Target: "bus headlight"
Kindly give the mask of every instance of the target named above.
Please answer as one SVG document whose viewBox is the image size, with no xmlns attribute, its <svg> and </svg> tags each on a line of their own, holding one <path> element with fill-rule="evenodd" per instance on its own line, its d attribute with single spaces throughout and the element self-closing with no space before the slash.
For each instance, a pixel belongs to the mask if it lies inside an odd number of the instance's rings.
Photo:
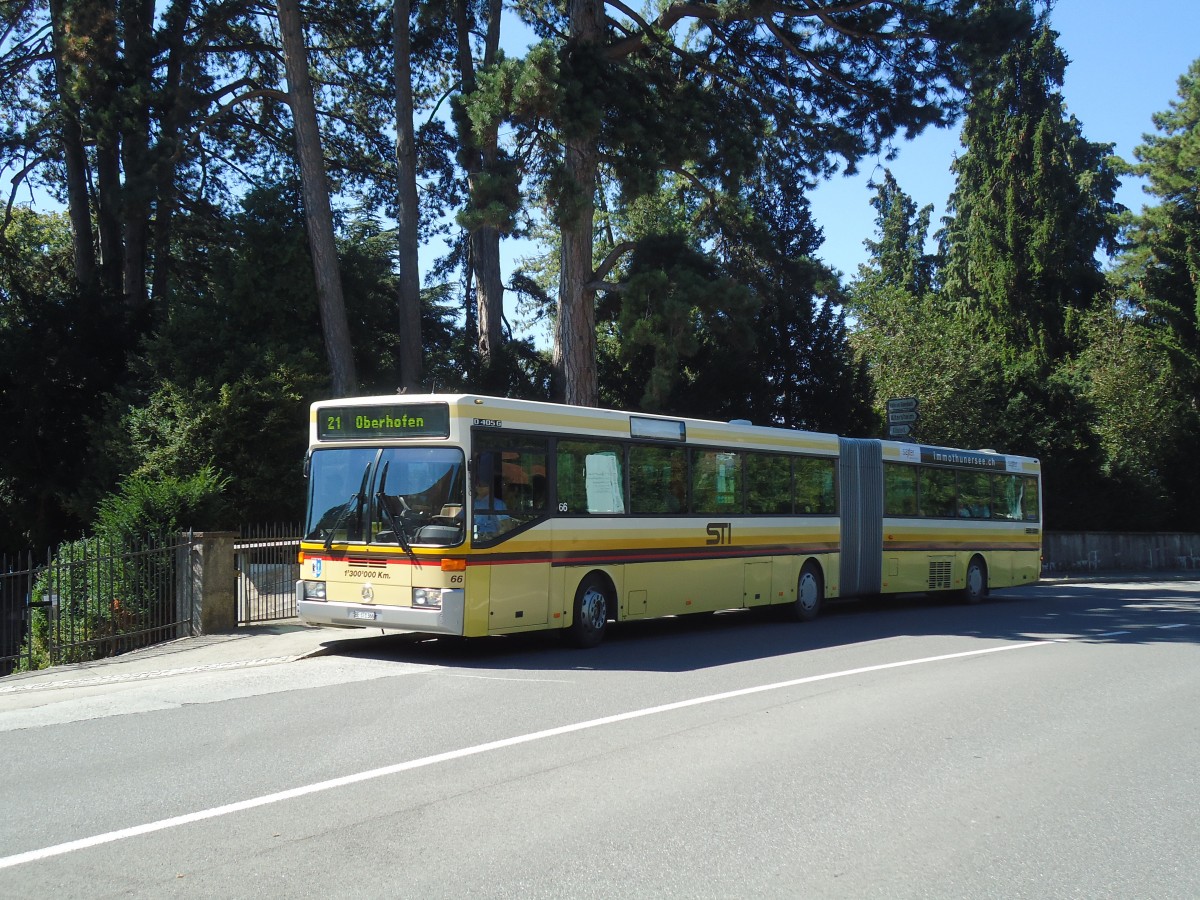
<svg viewBox="0 0 1200 900">
<path fill-rule="evenodd" d="M 303 586 L 304 599 L 325 601 L 327 599 L 326 586 L 326 582 L 306 580 L 302 582 Z"/>
<path fill-rule="evenodd" d="M 412 606 L 422 608 L 440 608 L 442 604 L 442 593 L 440 588 L 413 588 L 412 599 Z"/>
</svg>

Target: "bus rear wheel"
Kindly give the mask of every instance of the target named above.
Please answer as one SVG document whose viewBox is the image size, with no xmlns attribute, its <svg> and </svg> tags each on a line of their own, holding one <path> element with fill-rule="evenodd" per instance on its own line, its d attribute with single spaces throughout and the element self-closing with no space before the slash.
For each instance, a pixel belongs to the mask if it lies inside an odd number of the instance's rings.
<svg viewBox="0 0 1200 900">
<path fill-rule="evenodd" d="M 824 591 L 823 580 L 820 568 L 814 562 L 808 562 L 803 567 L 798 580 L 796 601 L 792 604 L 792 616 L 798 621 L 810 621 L 816 618 L 820 613 Z"/>
<path fill-rule="evenodd" d="M 960 594 L 963 601 L 969 604 L 977 604 L 983 601 L 988 595 L 988 584 L 986 566 L 982 559 L 977 556 L 972 558 L 967 568 L 965 585 Z"/>
<path fill-rule="evenodd" d="M 611 595 L 611 590 L 605 579 L 601 576 L 593 574 L 586 577 L 580 584 L 575 597 L 572 623 L 567 632 L 568 641 L 573 645 L 580 648 L 594 647 L 602 641 L 606 633 L 609 611 L 615 609 Z"/>
</svg>

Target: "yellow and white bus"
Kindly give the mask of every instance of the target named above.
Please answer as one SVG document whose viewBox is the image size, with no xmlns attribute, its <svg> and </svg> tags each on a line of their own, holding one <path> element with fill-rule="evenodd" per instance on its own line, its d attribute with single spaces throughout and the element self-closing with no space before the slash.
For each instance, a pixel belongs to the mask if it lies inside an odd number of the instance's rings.
<svg viewBox="0 0 1200 900">
<path fill-rule="evenodd" d="M 1033 583 L 1041 571 L 1041 471 L 1037 459 L 757 426 L 466 395 L 395 395 L 317 402 L 311 407 L 308 516 L 301 544 L 301 578 L 297 586 L 299 614 L 310 623 L 353 625 L 472 637 L 561 628 L 577 646 L 601 641 L 610 622 L 778 604 L 802 621 L 816 617 L 824 601 L 840 597 L 950 590 L 975 603 L 993 588 Z"/>
</svg>

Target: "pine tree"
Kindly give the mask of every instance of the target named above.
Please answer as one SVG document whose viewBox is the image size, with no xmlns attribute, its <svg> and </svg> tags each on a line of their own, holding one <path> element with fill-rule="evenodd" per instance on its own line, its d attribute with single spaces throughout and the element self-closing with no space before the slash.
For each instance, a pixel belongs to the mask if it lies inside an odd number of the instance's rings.
<svg viewBox="0 0 1200 900">
<path fill-rule="evenodd" d="M 969 101 L 962 140 L 966 150 L 951 166 L 957 177 L 944 236 L 947 251 L 945 290 L 964 313 L 976 316 L 988 339 L 1002 344 L 1010 359 L 1031 351 L 1043 365 L 1061 358 L 1077 346 L 1072 332 L 1080 313 L 1092 306 L 1105 281 L 1095 254 L 1098 249 L 1114 251 L 1117 176 L 1110 145 L 1086 141 L 1079 120 L 1068 114 L 1061 92 L 1066 61 L 1044 9 L 1027 38 L 1001 58 L 986 81 L 976 86 Z"/>
<path fill-rule="evenodd" d="M 1138 161 L 1130 170 L 1146 179 L 1145 191 L 1158 201 L 1126 219 L 1125 248 L 1111 276 L 1112 304 L 1093 318 L 1091 342 L 1083 357 L 1098 410 L 1097 429 L 1105 449 L 1107 474 L 1120 486 L 1126 520 L 1151 528 L 1195 528 L 1195 511 L 1200 504 L 1200 476 L 1194 464 L 1195 447 L 1200 443 L 1200 156 L 1200 63 L 1197 59 L 1179 80 L 1178 99 L 1153 118 L 1157 133 L 1147 135 L 1134 152 Z"/>
<path fill-rule="evenodd" d="M 1148 134 L 1135 152 L 1138 162 L 1132 170 L 1148 179 L 1146 192 L 1160 201 L 1132 218 L 1128 232 L 1129 247 L 1116 274 L 1123 297 L 1133 302 L 1152 318 L 1167 327 L 1175 361 L 1190 382 L 1200 386 L 1200 59 L 1196 60 L 1179 80 L 1178 100 L 1172 102 L 1168 110 L 1153 116 L 1158 134 Z"/>
<path fill-rule="evenodd" d="M 912 198 L 901 189 L 890 170 L 885 170 L 883 182 L 876 186 L 876 194 L 870 201 L 877 213 L 876 223 L 879 240 L 865 240 L 864 244 L 872 257 L 860 274 L 861 279 L 876 277 L 886 284 L 904 289 L 918 297 L 933 287 L 936 260 L 924 249 L 929 235 L 932 204 L 918 209 Z"/>
<path fill-rule="evenodd" d="M 1043 6 L 1026 38 L 1002 56 L 985 81 L 974 86 L 962 135 L 965 151 L 952 165 L 957 179 L 942 240 L 946 259 L 940 301 L 959 325 L 959 339 L 962 352 L 983 362 L 971 368 L 982 376 L 976 384 L 961 384 L 957 396 L 973 406 L 975 444 L 1041 457 L 1048 485 L 1047 520 L 1055 527 L 1081 527 L 1101 521 L 1106 511 L 1096 485 L 1102 482 L 1103 459 L 1087 383 L 1075 358 L 1083 344 L 1083 319 L 1098 303 L 1105 282 L 1096 253 L 1115 249 L 1117 167 L 1109 145 L 1093 143 L 1083 136 L 1081 123 L 1067 111 L 1061 92 L 1066 62 Z"/>
</svg>

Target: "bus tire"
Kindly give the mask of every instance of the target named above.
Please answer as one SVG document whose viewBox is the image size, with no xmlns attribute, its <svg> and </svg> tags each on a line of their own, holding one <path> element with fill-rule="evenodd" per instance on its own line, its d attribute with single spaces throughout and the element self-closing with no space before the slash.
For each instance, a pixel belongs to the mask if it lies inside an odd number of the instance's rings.
<svg viewBox="0 0 1200 900">
<path fill-rule="evenodd" d="M 580 648 L 589 648 L 598 645 L 604 638 L 607 628 L 607 623 L 610 612 L 615 611 L 611 587 L 603 576 L 594 573 L 585 577 L 578 587 L 574 602 L 572 623 L 566 634 L 568 641 L 574 646 Z"/>
<path fill-rule="evenodd" d="M 792 617 L 798 621 L 811 621 L 819 615 L 823 601 L 824 591 L 823 579 L 821 569 L 815 562 L 809 561 L 803 566 L 798 579 L 796 599 L 792 605 Z"/>
<path fill-rule="evenodd" d="M 965 584 L 960 594 L 962 600 L 969 604 L 977 604 L 983 601 L 988 595 L 988 582 L 986 564 L 980 556 L 974 556 L 967 565 Z"/>
</svg>

